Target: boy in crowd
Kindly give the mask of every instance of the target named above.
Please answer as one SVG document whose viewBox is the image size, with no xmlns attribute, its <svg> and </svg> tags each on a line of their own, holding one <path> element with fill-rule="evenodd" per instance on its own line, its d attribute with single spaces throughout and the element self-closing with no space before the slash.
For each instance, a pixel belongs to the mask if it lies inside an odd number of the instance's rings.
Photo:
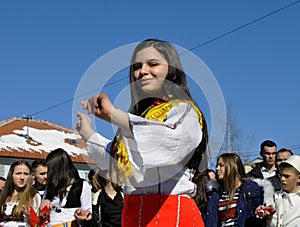
<svg viewBox="0 0 300 227">
<path fill-rule="evenodd" d="M 281 191 L 274 194 L 273 201 L 267 206 L 260 206 L 256 209 L 256 213 L 267 217 L 268 221 L 268 226 L 299 226 L 300 220 L 300 189 L 299 185 L 300 181 L 300 156 L 296 155 L 291 155 L 287 160 L 280 164 L 279 168 L 282 187 Z"/>
</svg>

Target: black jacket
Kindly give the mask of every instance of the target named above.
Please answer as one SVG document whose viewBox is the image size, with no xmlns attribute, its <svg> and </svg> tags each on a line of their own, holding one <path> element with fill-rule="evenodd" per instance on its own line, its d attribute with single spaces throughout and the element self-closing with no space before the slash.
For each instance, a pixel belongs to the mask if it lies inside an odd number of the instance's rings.
<svg viewBox="0 0 300 227">
<path fill-rule="evenodd" d="M 252 170 L 246 175 L 247 177 L 257 179 L 255 178 L 264 179 L 263 175 L 261 171 L 261 169 L 263 165 L 263 163 L 257 163 L 254 169 Z M 279 172 L 277 171 L 276 175 L 272 177 L 268 178 L 268 179 L 272 184 L 274 188 L 275 191 L 280 191 L 282 188 L 280 178 Z"/>
</svg>

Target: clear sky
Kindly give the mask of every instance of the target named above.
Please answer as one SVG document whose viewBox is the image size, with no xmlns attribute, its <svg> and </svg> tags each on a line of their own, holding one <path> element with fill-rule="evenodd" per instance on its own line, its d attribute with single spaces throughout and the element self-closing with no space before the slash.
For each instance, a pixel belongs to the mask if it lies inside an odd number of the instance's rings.
<svg viewBox="0 0 300 227">
<path fill-rule="evenodd" d="M 84 74 L 100 57 L 117 48 L 149 38 L 159 38 L 189 50 L 203 61 L 214 75 L 222 92 L 225 102 L 231 104 L 232 112 L 242 133 L 242 155 L 252 159 L 258 156 L 259 144 L 266 139 L 272 139 L 278 144 L 278 148 L 287 147 L 300 154 L 299 118 L 300 53 L 300 2 L 264 18 L 263 17 L 296 1 L 253 0 L 241 1 L 139 1 L 135 0 L 119 1 L 106 0 L 90 1 L 16 1 L 12 0 L 0 2 L 0 46 L 1 106 L 0 117 L 1 121 L 14 116 L 33 115 L 36 119 L 45 120 L 68 127 L 73 128 L 72 117 L 73 102 L 81 101 L 74 98 L 78 85 Z M 122 90 L 127 84 L 126 78 L 128 74 L 125 70 L 112 83 L 106 85 L 105 90 L 108 94 Z M 200 91 L 191 85 L 192 91 L 209 122 L 211 113 L 205 96 L 198 97 Z M 114 134 L 106 124 L 96 128 L 109 138 Z M 258 19 L 262 19 L 211 42 L 205 43 Z"/>
</svg>

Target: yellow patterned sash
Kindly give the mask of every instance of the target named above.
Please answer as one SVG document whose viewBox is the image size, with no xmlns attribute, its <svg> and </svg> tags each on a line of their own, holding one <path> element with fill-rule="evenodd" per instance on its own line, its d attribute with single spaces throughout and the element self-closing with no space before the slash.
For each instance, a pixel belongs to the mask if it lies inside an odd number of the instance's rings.
<svg viewBox="0 0 300 227">
<path fill-rule="evenodd" d="M 142 113 L 142 117 L 144 115 L 146 119 L 155 121 L 160 122 L 162 122 L 166 120 L 168 113 L 172 107 L 177 106 L 178 106 L 180 102 L 185 102 L 189 104 L 194 108 L 197 113 L 199 119 L 201 130 L 203 127 L 203 117 L 201 112 L 198 108 L 193 102 L 185 100 L 186 101 L 178 100 L 173 100 L 171 101 L 162 103 L 152 108 L 146 110 L 147 112 Z M 117 150 L 117 165 L 120 172 L 120 177 L 122 181 L 126 179 L 127 177 L 131 177 L 133 174 L 133 170 L 131 162 L 129 161 L 128 154 L 125 144 L 123 139 L 121 139 L 117 138 L 117 146 L 116 144 Z"/>
</svg>

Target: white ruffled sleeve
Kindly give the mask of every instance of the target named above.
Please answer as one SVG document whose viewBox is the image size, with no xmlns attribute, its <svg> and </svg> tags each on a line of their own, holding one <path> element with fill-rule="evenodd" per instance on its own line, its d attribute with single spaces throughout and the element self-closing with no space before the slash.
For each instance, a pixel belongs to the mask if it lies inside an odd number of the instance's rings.
<svg viewBox="0 0 300 227">
<path fill-rule="evenodd" d="M 202 129 L 201 131 L 198 115 L 192 106 L 186 103 L 181 103 L 177 106 L 172 108 L 169 112 L 165 122 L 158 122 L 149 120 L 135 115 L 129 114 L 129 120 L 132 131 L 132 135 L 130 136 L 123 135 L 128 152 L 129 159 L 136 169 L 140 169 L 164 166 L 177 164 L 194 151 L 196 147 L 200 144 L 202 137 Z"/>
<path fill-rule="evenodd" d="M 110 151 L 111 141 L 107 139 L 98 133 L 95 133 L 95 134 L 91 136 L 89 140 L 87 142 L 87 152 L 91 159 L 95 160 L 97 164 L 102 170 L 110 168 L 109 167 L 109 163 Z"/>
</svg>

